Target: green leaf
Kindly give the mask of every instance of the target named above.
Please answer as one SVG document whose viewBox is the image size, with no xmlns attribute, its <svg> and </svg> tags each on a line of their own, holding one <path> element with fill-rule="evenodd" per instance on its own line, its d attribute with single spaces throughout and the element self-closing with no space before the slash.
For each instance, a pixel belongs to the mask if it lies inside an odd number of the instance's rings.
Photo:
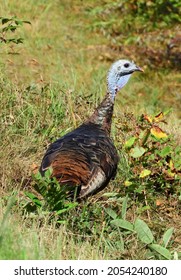
<svg viewBox="0 0 181 280">
<path fill-rule="evenodd" d="M 170 260 L 171 258 L 171 252 L 170 254 L 169 250 L 158 244 L 150 244 L 149 247 L 150 249 L 155 251 L 161 255 L 166 259 Z"/>
<path fill-rule="evenodd" d="M 147 150 L 142 147 L 136 146 L 135 148 L 131 149 L 131 151 L 130 155 L 134 158 L 138 158 L 142 156 L 146 151 Z"/>
<path fill-rule="evenodd" d="M 125 220 L 126 216 L 127 209 L 128 195 L 124 198 L 122 205 L 122 209 L 121 214 L 123 220 Z"/>
<path fill-rule="evenodd" d="M 165 247 L 167 247 L 168 244 L 171 238 L 174 231 L 174 228 L 172 227 L 170 228 L 164 233 L 163 238 L 163 242 Z"/>
<path fill-rule="evenodd" d="M 139 177 L 142 178 L 144 178 L 150 175 L 151 173 L 151 171 L 147 169 L 143 169 L 145 170 L 142 170 Z"/>
<path fill-rule="evenodd" d="M 136 139 L 136 137 L 134 136 L 130 138 L 125 142 L 124 147 L 127 148 L 131 148 L 133 145 Z"/>
<path fill-rule="evenodd" d="M 17 28 L 16 26 L 11 26 L 10 29 L 10 31 L 14 33 Z"/>
<path fill-rule="evenodd" d="M 137 193 L 142 193 L 145 188 L 145 186 L 143 185 L 141 185 L 135 189 L 134 192 Z"/>
<path fill-rule="evenodd" d="M 21 25 L 22 27 L 23 23 L 21 20 L 15 20 L 15 24 L 17 25 Z"/>
<path fill-rule="evenodd" d="M 51 174 L 52 175 L 53 170 L 50 166 L 45 172 L 44 177 L 46 178 L 50 178 Z"/>
<path fill-rule="evenodd" d="M 139 207 L 137 211 L 138 213 L 139 214 L 144 212 L 148 210 L 150 210 L 150 206 L 148 205 L 146 205 L 142 207 Z"/>
<path fill-rule="evenodd" d="M 29 192 L 25 192 L 25 195 L 29 198 L 30 198 L 32 202 L 33 202 L 39 207 L 43 206 L 42 205 L 42 202 L 36 197 L 38 196 L 36 196 L 32 193 Z"/>
<path fill-rule="evenodd" d="M 117 213 L 113 210 L 110 208 L 105 208 L 105 211 L 111 218 L 116 219 L 117 217 Z"/>
<path fill-rule="evenodd" d="M 21 45 L 24 41 L 24 39 L 23 38 L 19 38 L 16 40 L 16 44 L 20 44 L 21 42 Z"/>
<path fill-rule="evenodd" d="M 116 219 L 112 221 L 111 220 L 111 225 L 112 225 L 125 229 L 130 231 L 134 231 L 133 225 L 129 222 L 125 220 L 121 219 Z"/>
<path fill-rule="evenodd" d="M 2 25 L 12 20 L 13 19 L 6 18 L 2 18 Z"/>
<path fill-rule="evenodd" d="M 167 146 L 163 148 L 159 153 L 160 156 L 163 157 L 167 156 L 171 151 L 171 147 L 169 146 Z"/>
<path fill-rule="evenodd" d="M 70 209 L 75 208 L 78 204 L 76 201 L 75 203 L 71 203 L 67 205 L 64 205 L 64 208 L 57 211 L 56 212 L 57 215 L 59 215 L 70 210 Z"/>
<path fill-rule="evenodd" d="M 16 38 L 10 38 L 12 39 L 7 39 L 6 42 L 8 43 L 12 42 L 16 44 L 18 44 L 23 43 L 24 39 L 23 38 L 19 38 L 15 39 Z"/>
<path fill-rule="evenodd" d="M 134 226 L 134 228 L 137 233 L 138 237 L 143 243 L 148 244 L 152 243 L 154 239 L 153 235 L 151 231 L 145 222 L 140 219 L 136 219 Z"/>
</svg>

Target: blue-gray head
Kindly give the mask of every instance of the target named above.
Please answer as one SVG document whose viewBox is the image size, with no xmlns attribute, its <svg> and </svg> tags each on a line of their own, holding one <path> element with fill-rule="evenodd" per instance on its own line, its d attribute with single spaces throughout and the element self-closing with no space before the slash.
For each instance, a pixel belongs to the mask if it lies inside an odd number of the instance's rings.
<svg viewBox="0 0 181 280">
<path fill-rule="evenodd" d="M 108 73 L 107 80 L 107 84 L 108 92 L 110 93 L 112 101 L 113 100 L 114 100 L 116 94 L 128 81 L 132 73 L 136 71 L 143 71 L 142 69 L 138 67 L 135 63 L 125 59 L 121 59 L 112 64 L 112 65 Z"/>
</svg>

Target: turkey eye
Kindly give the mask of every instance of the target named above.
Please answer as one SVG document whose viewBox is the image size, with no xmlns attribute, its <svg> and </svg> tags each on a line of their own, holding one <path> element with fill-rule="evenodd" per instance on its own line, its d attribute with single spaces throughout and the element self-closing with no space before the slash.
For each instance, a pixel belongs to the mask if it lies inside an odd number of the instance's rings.
<svg viewBox="0 0 181 280">
<path fill-rule="evenodd" d="M 126 68 L 128 68 L 129 67 L 129 63 L 125 63 L 124 66 Z"/>
</svg>

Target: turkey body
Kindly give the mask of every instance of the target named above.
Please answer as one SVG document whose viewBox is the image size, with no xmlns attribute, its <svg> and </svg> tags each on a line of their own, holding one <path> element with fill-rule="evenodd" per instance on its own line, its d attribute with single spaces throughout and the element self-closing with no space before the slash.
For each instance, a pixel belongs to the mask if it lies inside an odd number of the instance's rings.
<svg viewBox="0 0 181 280">
<path fill-rule="evenodd" d="M 83 198 L 96 193 L 103 189 L 116 174 L 119 159 L 117 151 L 107 132 L 98 124 L 90 123 L 84 123 L 76 129 L 62 137 L 50 145 L 44 156 L 40 169 L 42 176 L 47 169 L 47 168 L 52 167 L 52 176 L 56 177 L 60 184 L 61 185 L 65 185 L 78 187 L 77 198 Z"/>
<path fill-rule="evenodd" d="M 94 111 L 92 115 L 81 125 L 77 128 L 59 139 L 50 145 L 43 158 L 40 168 L 40 172 L 44 177 L 44 174 L 48 168 L 52 169 L 52 176 L 58 180 L 61 186 L 65 185 L 77 190 L 77 198 L 81 199 L 96 193 L 106 187 L 110 180 L 115 178 L 119 158 L 115 147 L 110 137 L 113 111 L 115 98 L 118 92 L 128 81 L 133 72 L 143 70 L 128 60 L 119 60 L 111 66 L 107 76 L 107 92 L 104 98 L 98 107 Z"/>
</svg>

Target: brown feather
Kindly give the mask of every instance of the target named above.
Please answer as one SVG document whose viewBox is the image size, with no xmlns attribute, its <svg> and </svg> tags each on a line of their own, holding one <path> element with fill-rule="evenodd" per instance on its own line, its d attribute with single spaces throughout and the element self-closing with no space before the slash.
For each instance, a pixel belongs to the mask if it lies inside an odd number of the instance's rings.
<svg viewBox="0 0 181 280">
<path fill-rule="evenodd" d="M 50 166 L 52 167 L 53 171 L 52 176 L 56 177 L 58 181 L 62 184 L 68 184 L 66 185 L 76 186 L 84 184 L 87 184 L 90 177 L 91 176 L 90 167 L 87 162 L 87 160 L 86 156 L 81 154 L 77 154 L 76 151 L 72 151 L 66 152 L 68 151 L 64 151 L 59 153 L 55 156 L 55 157 Z"/>
</svg>

